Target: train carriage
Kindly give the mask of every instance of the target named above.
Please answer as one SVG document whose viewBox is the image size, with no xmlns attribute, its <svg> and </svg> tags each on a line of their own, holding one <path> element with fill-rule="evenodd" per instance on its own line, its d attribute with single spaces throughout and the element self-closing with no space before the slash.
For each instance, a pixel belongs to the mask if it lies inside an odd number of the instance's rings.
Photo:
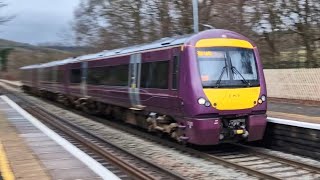
<svg viewBox="0 0 320 180">
<path fill-rule="evenodd" d="M 37 71 L 37 81 L 42 78 L 47 78 L 45 83 L 43 82 L 38 86 L 23 79 L 24 88 L 29 90 L 45 92 L 66 104 L 70 104 L 91 113 L 110 113 L 125 120 L 126 122 L 146 128 L 150 130 L 167 134 L 178 141 L 201 145 L 211 145 L 224 142 L 244 140 L 249 141 L 262 139 L 266 125 L 266 88 L 262 66 L 257 47 L 247 38 L 237 33 L 226 30 L 210 30 L 182 37 L 167 38 L 148 44 L 113 50 L 45 64 L 20 68 L 27 73 Z M 44 71 L 48 77 L 43 76 Z"/>
</svg>

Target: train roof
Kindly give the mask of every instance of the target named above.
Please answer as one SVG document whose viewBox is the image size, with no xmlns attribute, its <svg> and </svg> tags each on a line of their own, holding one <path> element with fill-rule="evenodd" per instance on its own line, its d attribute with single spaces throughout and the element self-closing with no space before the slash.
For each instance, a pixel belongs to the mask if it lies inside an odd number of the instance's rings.
<svg viewBox="0 0 320 180">
<path fill-rule="evenodd" d="M 127 47 L 111 50 L 107 50 L 93 54 L 84 55 L 82 56 L 69 58 L 65 59 L 42 64 L 39 64 L 28 66 L 23 67 L 19 69 L 24 69 L 43 68 L 62 65 L 72 63 L 80 62 L 84 61 L 97 60 L 106 58 L 116 56 L 124 55 L 143 51 L 156 49 L 181 45 L 189 42 L 187 41 L 192 41 L 193 37 L 197 38 L 206 37 L 219 37 L 222 35 L 227 35 L 231 37 L 239 38 L 241 39 L 246 37 L 234 32 L 228 30 L 218 29 L 203 31 L 197 34 L 192 34 L 172 37 L 170 38 L 163 38 L 154 42 Z"/>
<path fill-rule="evenodd" d="M 183 44 L 192 36 L 192 34 L 190 35 L 178 36 L 170 38 L 163 38 L 152 43 L 149 43 L 143 44 L 127 47 L 111 50 L 106 50 L 98 53 L 85 55 L 76 57 L 69 58 L 62 60 L 54 61 L 42 64 L 37 64 L 33 65 L 25 66 L 19 69 L 26 69 L 43 68 L 62 65 L 70 63 L 74 63 L 89 60 L 107 58 L 108 57 L 121 55 L 148 50 L 161 48 L 166 47 L 175 46 Z"/>
</svg>

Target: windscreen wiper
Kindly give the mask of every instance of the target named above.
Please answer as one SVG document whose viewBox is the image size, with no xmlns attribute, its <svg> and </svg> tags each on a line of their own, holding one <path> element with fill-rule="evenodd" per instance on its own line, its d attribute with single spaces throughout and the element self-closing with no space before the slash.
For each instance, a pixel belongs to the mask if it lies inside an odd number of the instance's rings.
<svg viewBox="0 0 320 180">
<path fill-rule="evenodd" d="M 249 81 L 245 79 L 241 73 L 235 68 L 237 67 L 232 66 L 231 69 L 234 75 L 235 74 L 241 75 L 239 76 L 241 77 L 243 82 L 246 83 L 250 88 L 251 85 Z"/>
<path fill-rule="evenodd" d="M 217 81 L 215 85 L 217 88 L 218 88 L 220 84 L 225 71 L 227 71 L 227 66 L 224 66 L 218 80 Z"/>
<path fill-rule="evenodd" d="M 227 61 L 227 57 L 225 53 L 224 58 L 225 66 L 223 68 L 218 80 L 217 81 L 215 85 L 217 89 L 218 88 L 219 88 L 221 81 L 225 71 L 227 72 L 227 76 L 228 76 L 228 72 L 227 68 L 228 66 Z"/>
</svg>

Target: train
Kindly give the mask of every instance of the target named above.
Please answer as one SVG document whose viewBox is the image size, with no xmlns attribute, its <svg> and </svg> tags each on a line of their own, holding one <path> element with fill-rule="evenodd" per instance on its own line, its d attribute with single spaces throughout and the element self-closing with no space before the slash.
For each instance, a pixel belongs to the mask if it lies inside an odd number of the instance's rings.
<svg viewBox="0 0 320 180">
<path fill-rule="evenodd" d="M 212 29 L 193 34 L 161 39 L 152 43 L 138 45 L 112 50 L 106 50 L 98 53 L 69 58 L 42 64 L 29 65 L 21 68 L 23 90 L 44 97 L 53 99 L 64 104 L 92 114 L 100 114 L 111 115 L 127 123 L 144 128 L 149 131 L 166 135 L 182 143 L 198 145 L 214 145 L 223 143 L 244 141 L 246 142 L 262 140 L 266 126 L 267 96 L 266 86 L 262 64 L 257 46 L 250 40 L 241 34 L 232 31 L 220 29 Z"/>
</svg>

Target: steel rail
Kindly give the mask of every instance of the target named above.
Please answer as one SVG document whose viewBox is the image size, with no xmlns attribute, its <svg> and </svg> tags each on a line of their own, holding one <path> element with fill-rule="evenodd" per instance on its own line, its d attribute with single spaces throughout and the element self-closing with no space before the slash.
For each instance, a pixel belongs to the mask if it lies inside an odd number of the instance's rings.
<svg viewBox="0 0 320 180">
<path fill-rule="evenodd" d="M 187 179 L 173 172 L 163 168 L 159 166 L 128 151 L 116 145 L 101 138 L 90 132 L 89 132 L 82 128 L 74 124 L 64 120 L 52 114 L 49 115 L 46 111 L 41 108 L 40 108 L 42 112 L 39 111 L 38 113 L 42 113 L 42 115 L 49 119 L 50 118 L 54 121 L 48 121 L 50 124 L 58 128 L 64 128 L 63 132 L 65 132 L 69 134 L 67 135 L 73 136 L 79 141 L 87 145 L 93 149 L 100 154 L 101 154 L 105 157 L 108 157 L 108 159 L 118 165 L 123 169 L 128 172 L 132 175 L 138 177 L 138 179 L 154 179 L 153 177 L 137 168 L 128 164 L 119 158 L 118 158 L 114 156 L 110 153 L 102 149 L 97 145 L 96 144 L 89 141 L 83 139 L 82 137 L 75 133 L 71 131 L 62 124 L 61 121 L 71 127 L 81 131 L 81 132 L 86 134 L 103 143 L 109 144 L 110 145 L 114 147 L 118 150 L 120 150 L 146 163 L 150 166 L 156 167 L 158 169 L 162 171 L 162 172 L 171 176 L 175 179 Z M 59 119 L 58 121 L 53 119 Z"/>
<path fill-rule="evenodd" d="M 253 147 L 248 146 L 246 145 L 234 143 L 231 143 L 232 145 L 237 146 L 241 148 L 246 150 L 246 151 L 251 153 L 254 154 L 267 158 L 275 160 L 288 165 L 300 168 L 303 168 L 311 172 L 318 173 L 320 173 L 320 167 L 313 166 L 305 163 L 300 162 L 295 160 L 284 158 L 277 156 L 265 153 L 258 150 Z"/>
<path fill-rule="evenodd" d="M 28 103 L 28 105 L 24 104 L 24 109 L 36 117 L 40 120 L 60 130 L 64 133 L 71 137 L 92 150 L 93 151 L 103 157 L 108 161 L 111 162 L 124 171 L 130 175 L 133 179 L 137 179 L 148 180 L 159 179 L 153 176 L 146 172 L 132 165 L 108 152 L 104 150 L 95 143 L 89 141 L 85 139 L 80 135 L 66 127 L 67 126 L 63 124 L 67 124 L 73 128 L 78 130 L 85 134 L 86 134 L 103 143 L 109 144 L 116 149 L 124 152 L 125 153 L 138 159 L 149 166 L 153 167 L 165 174 L 172 179 L 182 180 L 187 178 L 181 176 L 171 171 L 159 166 L 128 151 L 89 132 L 53 114 L 38 106 L 27 101 L 27 100 L 16 94 L 14 96 L 18 97 L 24 101 L 24 103 Z"/>
<path fill-rule="evenodd" d="M 118 167 L 126 172 L 136 179 L 141 179 L 150 180 L 155 179 L 147 173 L 144 172 L 139 169 L 135 168 L 134 167 L 129 165 L 122 160 L 114 156 L 110 153 L 101 149 L 100 147 L 93 143 L 85 139 L 79 135 L 75 133 L 68 128 L 67 128 L 61 123 L 56 120 L 55 119 L 41 113 L 34 109 L 30 108 L 25 108 L 27 111 L 39 119 L 62 131 L 69 136 L 75 139 L 83 144 L 87 147 L 89 147 L 89 148 L 103 157 L 108 161 L 109 161 L 118 166 Z"/>
<path fill-rule="evenodd" d="M 212 155 L 183 146 L 176 143 L 171 142 L 163 140 L 162 144 L 164 144 L 167 146 L 170 144 L 172 147 L 196 156 L 200 157 L 209 161 L 211 161 L 227 167 L 230 167 L 235 169 L 240 170 L 254 176 L 264 179 L 276 180 L 280 180 L 280 178 L 274 176 L 255 170 L 248 167 L 242 166 L 240 165 L 224 159 L 217 156 Z"/>
<path fill-rule="evenodd" d="M 162 144 L 164 144 L 168 146 L 169 144 L 174 148 L 181 150 L 179 151 L 184 151 L 207 160 L 212 161 L 225 166 L 240 170 L 254 176 L 264 179 L 276 180 L 280 180 L 280 178 L 258 171 L 244 166 L 239 165 L 235 163 L 231 162 L 219 157 L 205 153 L 183 146 L 180 145 L 176 143 L 174 143 L 167 141 L 163 141 Z M 127 129 L 122 129 L 125 130 Z"/>
<path fill-rule="evenodd" d="M 220 163 L 220 164 L 237 169 L 238 169 L 251 175 L 264 179 L 276 180 L 280 180 L 282 179 L 275 176 L 271 175 L 262 172 L 261 171 L 255 170 L 251 168 L 237 164 L 214 155 L 212 155 L 198 151 L 191 149 L 187 149 L 187 151 L 198 156 L 211 161 Z"/>
<path fill-rule="evenodd" d="M 218 163 L 225 166 L 234 168 L 263 179 L 281 179 L 281 178 L 261 172 L 257 170 L 252 169 L 248 167 L 242 166 L 217 156 L 199 151 L 188 147 L 183 146 L 173 142 L 168 141 L 141 131 L 116 123 L 109 121 L 106 122 L 105 119 L 83 113 L 76 110 L 71 110 L 71 111 L 91 119 L 93 119 L 96 121 L 102 122 L 118 129 L 124 130 L 131 133 L 150 140 L 157 142 L 170 147 L 173 148 L 177 149 L 183 152 L 186 152 L 195 156 L 200 157 L 204 159 Z M 256 151 L 252 153 L 259 153 L 259 155 L 264 156 L 267 158 L 273 159 L 283 163 L 286 163 L 292 166 L 308 169 L 313 171 L 311 172 L 319 172 L 319 168 L 306 164 L 292 160 L 286 159 L 268 154 L 267 154 L 260 152 L 256 152 Z M 58 104 L 59 108 L 60 107 L 62 106 Z M 55 105 L 57 104 L 56 102 Z"/>
</svg>

